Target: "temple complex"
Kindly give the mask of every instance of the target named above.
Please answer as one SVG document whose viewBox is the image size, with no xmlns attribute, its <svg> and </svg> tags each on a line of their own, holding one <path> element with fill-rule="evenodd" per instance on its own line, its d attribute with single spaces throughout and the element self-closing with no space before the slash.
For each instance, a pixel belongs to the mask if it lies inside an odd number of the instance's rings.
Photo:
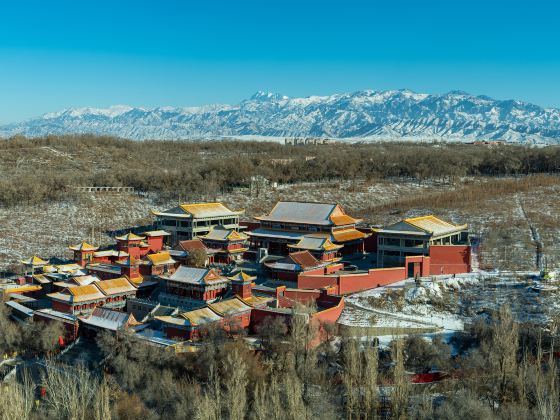
<svg viewBox="0 0 560 420">
<path fill-rule="evenodd" d="M 361 220 L 348 216 L 338 204 L 280 201 L 267 215 L 256 217 L 258 223 L 245 223 L 244 230 L 239 228 L 240 211 L 232 211 L 220 203 L 184 204 L 164 212 L 156 212 L 156 228 L 149 226 L 146 232 L 137 227 L 121 231 L 113 245 L 101 248 L 85 241 L 69 247 L 73 260 L 52 258 L 48 261 L 35 256 L 22 261 L 25 274 L 6 291 L 12 319 L 23 321 L 30 318 L 63 323 L 65 330 L 64 340 L 75 340 L 81 327 L 85 335 L 94 335 L 104 330 L 114 333 L 125 330 L 156 345 L 174 345 L 180 340 L 196 340 L 213 328 L 220 328 L 229 335 L 258 333 L 260 328 L 273 318 L 289 327 L 301 303 L 310 304 L 314 308 L 304 315 L 307 323 L 336 323 L 343 309 L 345 295 L 387 285 L 413 277 L 471 272 L 471 257 L 467 225 L 455 225 L 431 215 L 406 219 L 382 229 L 356 226 Z M 200 251 L 207 259 L 189 258 Z M 366 238 L 368 255 L 364 255 Z"/>
</svg>

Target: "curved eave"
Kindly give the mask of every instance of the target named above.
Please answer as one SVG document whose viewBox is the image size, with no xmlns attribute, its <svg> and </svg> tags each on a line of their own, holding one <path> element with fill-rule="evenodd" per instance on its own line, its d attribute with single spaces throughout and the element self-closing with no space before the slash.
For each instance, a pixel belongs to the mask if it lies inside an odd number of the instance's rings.
<svg viewBox="0 0 560 420">
<path fill-rule="evenodd" d="M 151 210 L 151 213 L 156 216 L 166 217 L 175 218 L 185 218 L 189 219 L 192 218 L 192 215 L 190 214 L 168 213 L 160 212 L 153 210 Z"/>
</svg>

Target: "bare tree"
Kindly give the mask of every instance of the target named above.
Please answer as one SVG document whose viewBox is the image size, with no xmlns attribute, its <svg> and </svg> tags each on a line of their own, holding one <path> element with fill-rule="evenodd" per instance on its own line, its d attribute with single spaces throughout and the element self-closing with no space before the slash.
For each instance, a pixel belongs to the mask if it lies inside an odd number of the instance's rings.
<svg viewBox="0 0 560 420">
<path fill-rule="evenodd" d="M 93 404 L 94 406 L 94 420 L 105 420 L 111 418 L 111 394 L 109 386 L 105 377 L 104 376 L 97 389 Z"/>
<path fill-rule="evenodd" d="M 251 418 L 255 420 L 267 420 L 271 418 L 268 407 L 269 407 L 269 400 L 263 384 L 257 383 L 254 388 L 253 394 L 253 398 L 251 414 Z"/>
<path fill-rule="evenodd" d="M 544 359 L 541 346 L 539 344 L 537 355 L 537 360 L 535 372 L 535 393 L 536 410 L 540 419 L 549 420 L 557 419 L 560 407 L 558 391 L 558 379 L 556 365 L 552 349 L 548 357 L 546 369 L 543 366 Z"/>
<path fill-rule="evenodd" d="M 408 378 L 405 371 L 403 350 L 404 346 L 402 339 L 398 339 L 394 342 L 392 358 L 394 363 L 393 372 L 393 386 L 391 394 L 392 417 L 396 419 L 403 419 L 407 418 L 408 405 L 409 401 L 409 385 Z"/>
<path fill-rule="evenodd" d="M 292 354 L 288 353 L 286 359 L 286 371 L 282 379 L 282 387 L 284 392 L 286 407 L 287 408 L 286 413 L 288 418 L 295 420 L 307 419 L 309 415 L 308 411 L 303 398 L 303 385 L 295 369 L 295 362 Z"/>
<path fill-rule="evenodd" d="M 47 363 L 45 371 L 42 376 L 42 383 L 46 390 L 44 400 L 49 409 L 59 418 L 77 420 L 84 420 L 90 417 L 93 411 L 93 404 L 95 400 L 98 387 L 98 383 L 83 365 L 72 367 L 51 363 Z"/>
<path fill-rule="evenodd" d="M 34 397 L 34 390 L 28 374 L 24 373 L 24 378 L 22 383 L 15 383 L 5 384 L 0 386 L 0 420 L 25 419 L 30 418 L 33 409 Z"/>
<path fill-rule="evenodd" d="M 376 417 L 377 403 L 378 395 L 379 391 L 377 382 L 378 374 L 378 346 L 376 345 L 369 345 L 364 352 L 364 366 L 362 370 L 363 397 L 363 416 L 367 419 L 371 419 Z"/>
<path fill-rule="evenodd" d="M 342 377 L 345 393 L 345 406 L 346 416 L 348 419 L 359 418 L 359 414 L 360 376 L 361 367 L 359 349 L 357 340 L 351 338 L 344 340 L 342 351 L 344 370 Z"/>
<path fill-rule="evenodd" d="M 245 362 L 237 350 L 234 350 L 227 355 L 223 363 L 224 371 L 223 380 L 224 393 L 223 398 L 229 415 L 229 419 L 234 420 L 242 420 L 245 416 L 247 396 L 246 388 L 248 383 L 247 378 L 247 367 Z"/>
<path fill-rule="evenodd" d="M 216 407 L 219 402 L 214 400 L 211 395 L 205 392 L 201 392 L 196 400 L 195 417 L 196 420 L 219 420 L 222 418 L 216 415 Z"/>
<path fill-rule="evenodd" d="M 490 362 L 497 375 L 498 380 L 497 387 L 498 397 L 500 401 L 513 398 L 514 388 L 517 371 L 518 329 L 518 325 L 514 320 L 509 306 L 505 305 L 499 308 L 497 321 L 493 325 L 489 352 Z"/>
</svg>

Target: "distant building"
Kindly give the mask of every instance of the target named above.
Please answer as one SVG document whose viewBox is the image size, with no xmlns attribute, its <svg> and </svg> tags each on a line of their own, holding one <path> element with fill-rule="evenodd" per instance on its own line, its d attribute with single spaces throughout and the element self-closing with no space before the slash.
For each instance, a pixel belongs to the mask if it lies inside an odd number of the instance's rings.
<svg viewBox="0 0 560 420">
<path fill-rule="evenodd" d="M 245 211 L 232 211 L 221 203 L 214 203 L 182 204 L 176 207 L 160 212 L 156 211 L 151 212 L 156 216 L 156 224 L 162 229 L 164 229 L 172 234 L 172 242 L 175 244 L 180 241 L 185 240 L 190 240 L 199 236 L 208 234 L 212 228 L 220 225 L 227 229 L 239 230 L 239 217 Z"/>
<path fill-rule="evenodd" d="M 32 275 L 38 272 L 42 272 L 43 268 L 48 265 L 48 261 L 46 261 L 37 256 L 33 256 L 28 259 L 20 261 L 25 268 L 25 275 Z"/>
<path fill-rule="evenodd" d="M 323 268 L 329 263 L 322 262 L 316 259 L 309 251 L 305 250 L 303 251 L 295 252 L 291 253 L 286 257 L 282 259 L 270 262 L 265 262 L 264 264 L 270 272 L 273 279 L 278 280 L 297 282 L 298 275 L 304 273 L 310 274 L 311 273 L 321 274 L 324 272 Z"/>
<path fill-rule="evenodd" d="M 199 237 L 194 239 L 179 241 L 176 247 L 176 251 L 177 250 L 185 252 L 186 256 L 182 260 L 183 265 L 188 265 L 187 261 L 190 254 L 197 251 L 204 251 L 207 256 L 204 266 L 214 262 L 213 250 L 208 249 Z"/>
<path fill-rule="evenodd" d="M 237 261 L 241 259 L 244 252 L 248 250 L 248 235 L 242 232 L 239 232 L 232 228 L 228 229 L 221 225 L 212 228 L 208 234 L 200 236 L 199 237 L 207 248 L 212 250 L 213 262 L 227 264 L 233 261 Z"/>
<path fill-rule="evenodd" d="M 140 274 L 145 278 L 165 274 L 172 274 L 175 270 L 177 263 L 171 256 L 169 251 L 162 251 L 152 254 L 148 254 L 145 259 L 140 266 Z"/>
<path fill-rule="evenodd" d="M 133 314 L 106 308 L 97 307 L 90 315 L 79 317 L 82 327 L 83 334 L 89 336 L 94 336 L 100 332 L 107 331 L 115 333 L 141 324 L 135 319 Z"/>
<path fill-rule="evenodd" d="M 74 261 L 84 267 L 89 263 L 93 261 L 93 257 L 96 251 L 98 251 L 99 247 L 90 244 L 86 242 L 81 242 L 80 244 L 74 245 L 69 246 L 69 248 L 74 254 Z"/>
<path fill-rule="evenodd" d="M 408 218 L 382 229 L 376 230 L 377 240 L 377 259 L 379 267 L 392 267 L 404 265 L 406 256 L 430 256 L 430 246 L 435 245 L 468 245 L 468 227 L 466 224 L 462 225 L 456 225 L 442 220 L 433 215 L 419 217 Z"/>
<path fill-rule="evenodd" d="M 360 220 L 347 215 L 340 205 L 327 203 L 291 202 L 283 201 L 277 203 L 270 214 L 254 218 L 260 222 L 260 227 L 248 233 L 253 248 L 266 248 L 270 254 L 287 255 L 292 248 L 305 250 L 309 251 L 322 260 L 331 260 L 336 258 L 339 252 L 346 254 L 364 251 L 364 240 L 369 234 L 358 231 L 355 226 Z"/>
<path fill-rule="evenodd" d="M 159 301 L 164 305 L 175 306 L 183 308 L 194 308 L 204 306 L 222 297 L 227 291 L 230 280 L 221 276 L 213 269 L 180 266 L 177 271 L 168 276 L 161 276 L 160 278 L 163 283 L 164 289 L 159 296 Z"/>
<path fill-rule="evenodd" d="M 52 308 L 56 311 L 72 314 L 91 313 L 96 307 L 103 306 L 116 309 L 121 309 L 126 305 L 126 298 L 135 297 L 137 289 L 128 279 L 124 278 L 111 279 L 113 280 L 98 281 L 90 284 L 79 286 L 70 286 L 65 288 L 59 292 L 51 293 L 47 295 L 52 300 Z"/>
</svg>

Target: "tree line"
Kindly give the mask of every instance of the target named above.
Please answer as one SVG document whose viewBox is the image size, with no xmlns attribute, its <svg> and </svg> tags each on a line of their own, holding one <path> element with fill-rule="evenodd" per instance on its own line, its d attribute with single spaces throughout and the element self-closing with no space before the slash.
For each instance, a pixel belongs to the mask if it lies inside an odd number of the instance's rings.
<svg viewBox="0 0 560 420">
<path fill-rule="evenodd" d="M 556 173 L 560 171 L 560 147 L 552 146 L 539 148 L 511 145 L 486 146 L 467 144 L 438 143 L 434 144 L 416 143 L 333 144 L 329 145 L 290 146 L 269 142 L 217 141 L 146 141 L 138 142 L 110 137 L 84 135 L 80 136 L 50 136 L 39 138 L 15 137 L 2 142 L 0 168 L 4 175 L 0 181 L 0 204 L 5 206 L 25 202 L 34 203 L 72 197 L 72 192 L 67 186 L 128 186 L 143 191 L 156 193 L 164 198 L 217 193 L 248 184 L 252 176 L 260 175 L 274 182 L 293 183 L 306 181 L 405 178 L 421 180 L 432 179 L 452 179 L 465 176 L 510 176 L 540 173 Z"/>
</svg>

